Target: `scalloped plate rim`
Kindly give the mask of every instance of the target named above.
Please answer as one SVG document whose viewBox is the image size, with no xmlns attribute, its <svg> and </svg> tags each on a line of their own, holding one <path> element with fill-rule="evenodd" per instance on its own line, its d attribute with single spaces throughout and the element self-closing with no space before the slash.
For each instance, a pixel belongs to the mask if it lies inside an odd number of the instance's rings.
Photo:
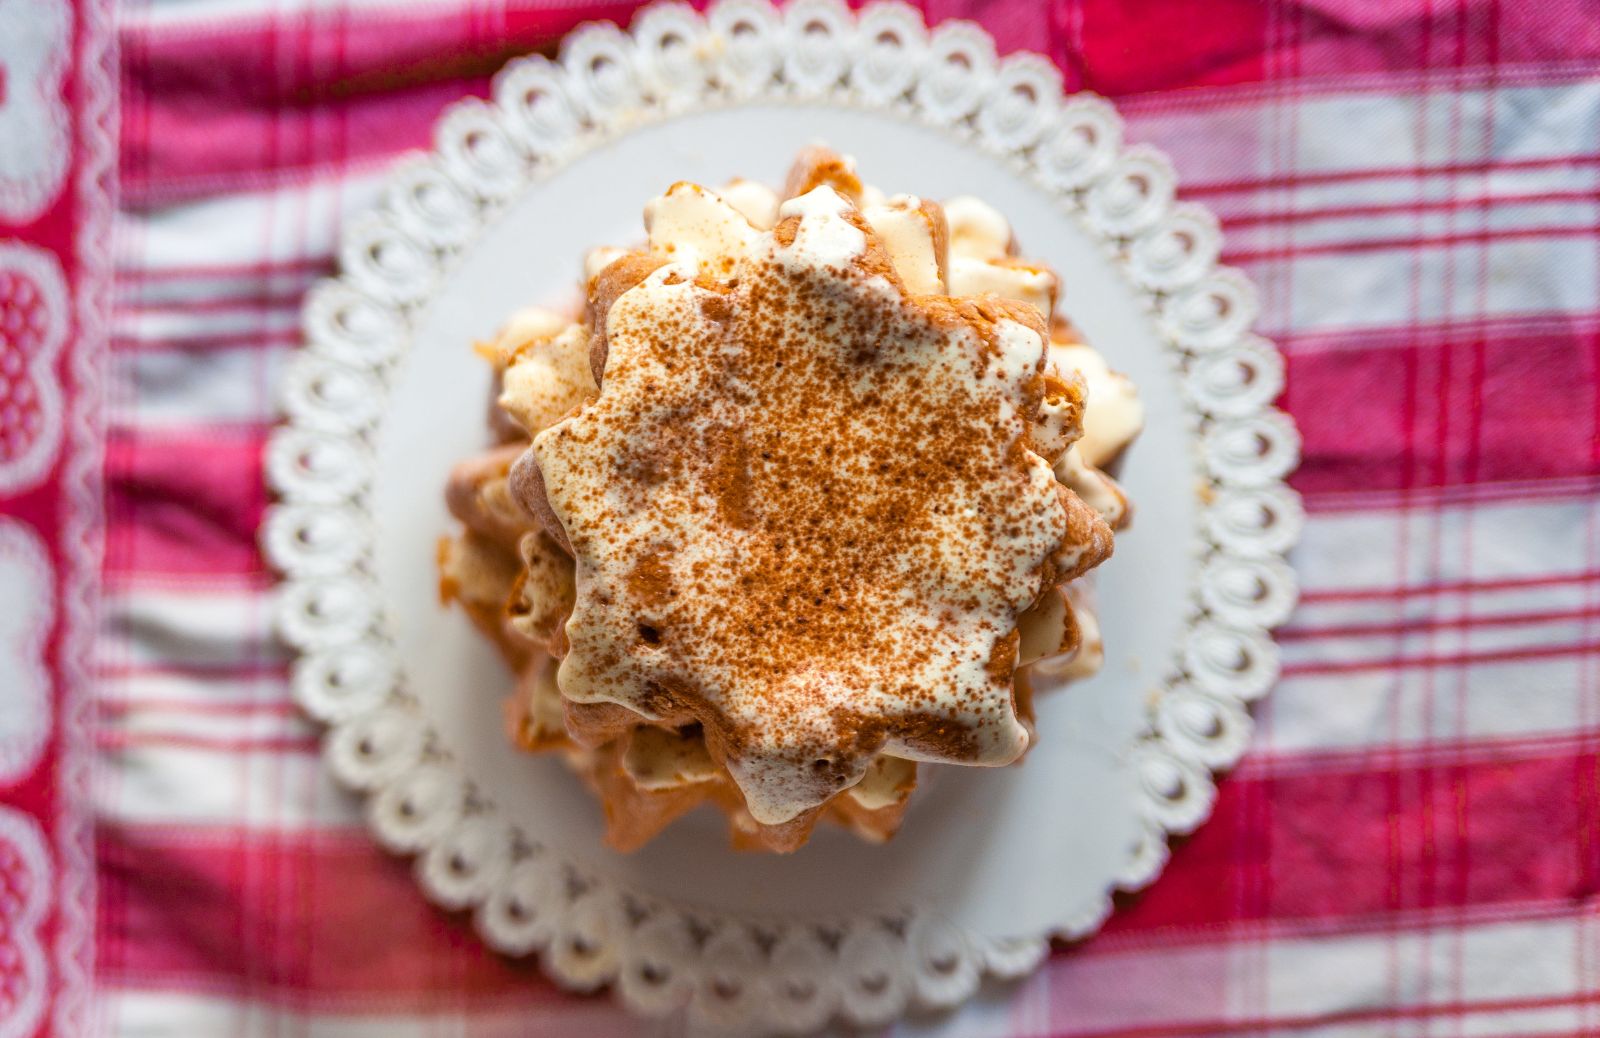
<svg viewBox="0 0 1600 1038">
<path fill-rule="evenodd" d="M 882 102 L 849 96 L 847 88 L 842 83 L 821 94 L 802 96 L 781 93 L 777 82 L 769 84 L 765 90 L 742 96 L 720 95 L 706 107 L 720 107 L 735 108 L 753 103 L 776 103 L 806 105 L 820 107 L 847 103 L 852 107 L 865 107 L 903 117 L 909 117 L 935 129 L 951 133 L 964 140 L 981 141 L 983 136 L 981 131 L 974 127 L 955 128 L 937 123 L 935 114 L 922 111 L 916 100 L 916 85 L 921 72 L 912 76 L 906 92 L 898 101 Z M 670 119 L 683 110 L 691 110 L 702 106 L 692 103 L 685 104 L 681 95 L 673 98 L 674 104 L 672 108 L 642 105 L 638 107 L 648 113 L 645 119 L 618 127 L 610 123 L 602 123 L 602 128 L 575 147 L 561 150 L 555 164 L 558 168 L 589 148 L 615 134 L 626 134 L 640 124 Z M 510 204 L 504 201 L 488 203 L 487 214 L 470 234 L 459 239 L 453 252 L 445 254 L 446 259 L 435 266 L 428 280 L 428 288 L 420 293 L 418 298 L 426 300 L 455 265 L 461 262 L 477 239 L 482 235 L 496 211 L 495 206 Z M 1048 935 L 1080 937 L 1098 927 L 1100 919 L 1099 906 L 1085 905 L 1090 918 L 1076 921 L 1078 925 L 1068 924 L 1064 930 L 1054 930 L 1038 936 L 1037 940 L 1042 943 Z M 293 584 L 315 578 L 294 558 L 285 558 L 280 551 L 271 551 L 273 561 L 284 570 L 286 583 Z M 1117 258 L 1112 264 L 1120 276 L 1126 277 L 1139 293 L 1148 298 L 1150 318 L 1159 323 L 1163 316 L 1159 303 L 1160 295 L 1146 292 L 1138 288 L 1137 282 L 1124 260 Z M 1145 868 L 1127 882 L 1119 883 L 1120 889 L 1135 889 L 1152 879 L 1159 871 L 1165 859 L 1165 849 L 1163 845 Z M 561 51 L 563 60 L 568 56 L 571 40 L 583 39 L 584 33 L 597 33 L 618 37 L 631 43 L 632 39 L 606 23 L 599 23 L 602 27 L 598 29 L 590 26 L 580 27 L 565 40 Z M 1104 234 L 1096 230 L 1080 206 L 1068 206 L 1063 199 L 1063 208 L 1067 214 L 1084 225 L 1091 237 L 1105 238 Z M 1209 801 L 1197 817 L 1175 826 L 1158 819 L 1162 828 L 1168 832 L 1185 831 L 1201 823 L 1209 812 Z M 440 126 L 454 113 L 465 107 L 482 106 L 493 112 L 501 111 L 493 103 L 471 99 L 454 106 L 440 116 Z M 308 349 L 295 359 L 298 364 L 305 355 L 319 356 L 317 346 L 318 338 L 314 320 L 308 316 Z M 1227 757 L 1212 762 L 1209 768 L 1202 766 L 1200 770 L 1206 774 L 1209 782 L 1209 772 L 1224 770 L 1234 764 L 1243 748 L 1242 742 L 1238 751 Z M 873 4 L 859 12 L 847 15 L 851 27 L 870 10 L 889 8 L 904 11 L 915 10 L 900 4 Z M 405 300 L 400 310 L 401 317 L 407 318 L 407 333 L 415 333 L 413 320 L 417 314 L 416 299 Z M 279 483 L 278 488 L 286 502 L 310 501 L 306 496 L 298 496 L 292 478 L 285 483 Z M 513 197 L 518 197 L 522 191 L 536 189 L 542 177 L 537 171 L 526 172 Z M 843 9 L 828 3 L 811 3 L 802 1 L 779 13 L 780 22 L 794 10 L 813 10 L 825 7 Z M 330 280 L 332 284 L 342 283 L 365 295 L 358 276 L 353 279 L 353 271 L 346 270 L 341 276 Z M 1292 492 L 1283 491 L 1281 474 L 1262 481 L 1269 489 L 1277 491 L 1282 499 L 1293 502 Z M 1197 437 L 1206 415 L 1197 404 L 1189 414 L 1192 424 L 1191 433 Z M 1117 151 L 1119 157 L 1133 151 L 1156 152 L 1145 145 L 1120 144 Z M 369 644 L 371 631 L 364 631 L 343 640 L 348 643 Z M 1168 359 L 1181 366 L 1184 354 L 1175 344 L 1171 344 L 1169 336 L 1162 334 L 1174 348 Z M 418 856 L 419 871 L 427 859 L 429 848 L 439 846 L 438 840 L 423 846 Z M 331 732 L 365 715 L 359 711 L 349 717 L 345 717 L 329 728 Z M 314 696 L 308 699 L 303 689 L 297 689 L 304 704 L 315 713 L 316 707 Z M 1039 182 L 1036 177 L 1028 178 L 1047 194 L 1059 194 L 1058 190 Z M 1280 550 L 1262 552 L 1268 559 L 1283 560 L 1286 547 Z M 382 374 L 385 364 L 377 361 L 362 366 L 364 370 L 374 371 Z M 1165 737 L 1158 733 L 1146 735 L 1145 740 L 1166 746 Z M 435 152 L 424 154 L 424 162 L 437 161 L 439 143 L 435 142 Z M 352 503 L 358 504 L 371 493 L 370 488 L 358 492 Z M 480 930 L 492 945 L 497 940 L 480 921 Z M 1094 95 L 1063 95 L 1055 104 L 1062 104 L 1077 98 Z M 987 960 L 978 964 L 984 974 L 996 972 Z M 397 217 L 391 212 L 378 220 L 393 226 Z M 556 969 L 557 978 L 569 984 L 575 978 L 563 975 L 564 970 Z M 1249 413 L 1283 414 L 1263 406 Z M 1158 220 L 1172 213 L 1173 202 L 1169 200 Z M 974 118 L 983 107 L 986 99 L 981 97 L 970 118 Z M 708 16 L 695 15 L 688 15 L 698 21 L 703 30 Z M 515 66 L 515 62 L 496 77 L 497 87 L 508 71 Z M 543 953 L 541 960 L 550 969 L 552 956 Z M 1197 519 L 1197 528 L 1204 528 L 1205 513 Z M 1198 610 L 1199 583 L 1196 579 L 1194 593 Z M 670 10 L 686 11 L 679 5 L 665 5 Z M 1214 274 L 1224 268 L 1217 268 L 1214 263 L 1207 269 Z M 485 902 L 489 895 L 468 900 L 474 902 Z M 1243 279 L 1243 275 L 1230 269 L 1227 274 Z M 1250 330 L 1247 324 L 1240 335 L 1249 337 Z M 1184 201 L 1183 205 L 1191 209 L 1203 208 Z M 303 655 L 311 651 L 303 643 L 300 647 Z M 555 67 L 565 72 L 564 64 L 550 63 Z M 379 303 L 380 308 L 391 309 L 391 303 Z M 1251 337 L 1253 344 L 1257 345 L 1266 341 Z M 1176 753 L 1176 757 L 1185 763 L 1184 754 Z M 854 70 L 852 65 L 843 75 L 848 76 Z M 1226 554 L 1226 549 L 1217 547 L 1218 554 Z M 482 216 L 486 211 L 481 204 L 478 211 Z M 1150 716 L 1154 718 L 1155 706 L 1151 705 Z M 1287 592 L 1292 598 L 1294 590 L 1291 585 Z M 661 10 L 663 4 L 646 10 Z M 393 184 L 396 178 L 392 175 L 387 183 Z M 1242 703 L 1246 696 L 1240 694 L 1237 698 Z M 1107 241 L 1107 249 L 1114 249 L 1114 245 Z M 778 62 L 778 76 L 783 62 Z M 273 517 L 269 514 L 264 527 Z M 292 423 L 281 428 L 294 428 Z M 361 436 L 359 431 L 348 435 Z M 280 435 L 275 429 L 274 440 Z M 635 110 L 629 117 L 638 116 Z M 1265 627 L 1257 629 L 1264 634 Z M 516 59 L 521 61 L 542 59 Z M 1292 431 L 1292 420 L 1288 425 Z M 1010 156 L 1015 161 L 1018 156 Z"/>
</svg>

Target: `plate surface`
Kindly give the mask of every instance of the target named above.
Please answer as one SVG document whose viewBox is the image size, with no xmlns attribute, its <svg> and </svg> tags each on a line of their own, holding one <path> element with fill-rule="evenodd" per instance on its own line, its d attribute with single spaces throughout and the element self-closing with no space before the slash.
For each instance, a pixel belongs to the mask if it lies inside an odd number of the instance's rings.
<svg viewBox="0 0 1600 1038">
<path fill-rule="evenodd" d="M 800 915 L 846 915 L 920 896 L 936 901 L 957 921 L 1015 935 L 1037 925 L 1046 904 L 1081 905 L 1103 894 L 1134 837 L 1130 770 L 1122 756 L 1143 721 L 1142 701 L 1167 668 L 1183 628 L 1196 574 L 1198 454 L 1178 380 L 1143 301 L 1079 223 L 1036 188 L 946 134 L 884 114 L 827 107 L 754 105 L 678 117 L 619 137 L 583 156 L 511 205 L 445 276 L 418 317 L 413 349 L 398 371 L 378 443 L 374 506 L 377 572 L 411 686 L 461 767 L 532 837 L 560 842 L 629 886 L 696 905 L 767 910 L 777 889 Z M 723 817 L 708 805 L 631 857 L 601 850 L 598 804 L 558 760 L 517 753 L 503 737 L 499 699 L 511 682 L 496 654 L 459 611 L 439 608 L 433 544 L 452 525 L 441 499 L 450 466 L 487 445 L 481 417 L 489 379 L 470 344 L 491 337 L 507 314 L 531 303 L 565 302 L 572 292 L 578 258 L 592 245 L 639 239 L 643 203 L 679 179 L 718 185 L 736 174 L 779 184 L 795 150 L 817 137 L 856 157 L 864 177 L 881 186 L 936 198 L 979 193 L 1011 218 L 1028 253 L 1054 265 L 1064 281 L 1064 309 L 1114 365 L 1136 380 L 1152 419 L 1122 471 L 1138 517 L 1101 573 L 1100 588 L 1109 666 L 1061 696 L 1040 685 L 1039 744 L 1020 769 L 923 768 L 939 784 L 914 796 L 904 830 L 885 847 L 873 847 L 829 826 L 800 854 L 775 858 L 726 850 Z M 973 860 L 974 847 L 996 847 L 992 860 Z"/>
<path fill-rule="evenodd" d="M 1018 974 L 1038 960 L 1050 935 L 1079 936 L 1099 925 L 1113 891 L 1147 883 L 1163 862 L 1165 833 L 1195 826 L 1211 805 L 1209 769 L 1231 765 L 1248 737 L 1243 701 L 1263 692 L 1275 674 L 1275 653 L 1263 630 L 1288 612 L 1294 583 L 1280 556 L 1293 538 L 1299 512 L 1280 480 L 1296 456 L 1292 425 L 1268 407 L 1282 373 L 1275 351 L 1246 334 L 1253 298 L 1235 274 L 1215 271 L 1216 227 L 1202 212 L 1171 204 L 1171 171 L 1152 152 L 1121 149 L 1117 120 L 1099 99 L 1062 99 L 1033 55 L 995 63 L 991 44 L 962 22 L 929 36 L 908 8 L 875 4 L 855 17 L 830 4 L 792 4 L 783 16 L 735 1 L 700 17 L 675 6 L 648 11 L 629 36 L 605 27 L 581 30 L 556 64 L 528 58 L 500 76 L 495 105 L 469 103 L 443 121 L 437 154 L 399 171 L 384 211 L 348 231 L 342 279 L 319 288 L 307 305 L 310 350 L 289 376 L 286 424 L 268 461 L 285 502 L 270 515 L 263 538 L 288 579 L 281 614 L 284 635 L 305 651 L 295 682 L 308 709 L 334 724 L 328 754 L 341 777 L 370 792 L 377 835 L 398 850 L 423 852 L 418 871 L 433 897 L 450 906 L 476 905 L 485 939 L 511 953 L 542 948 L 555 976 L 581 987 L 616 978 L 625 999 L 648 1012 L 688 1005 L 697 1018 L 737 1026 L 808 1027 L 839 1013 L 858 1022 L 882 1019 L 913 1003 L 945 1006 L 969 995 L 983 974 Z M 516 753 L 502 735 L 500 704 L 511 677 L 459 611 L 439 607 L 433 545 L 451 526 L 441 495 L 450 466 L 483 446 L 488 373 L 470 350 L 518 307 L 571 299 L 579 259 L 590 246 L 640 239 L 642 204 L 678 179 L 716 185 L 736 175 L 777 183 L 797 148 L 818 141 L 855 156 L 867 182 L 934 198 L 976 193 L 1008 215 L 1027 255 L 1047 260 L 1063 278 L 1063 309 L 1097 349 L 1138 384 L 1150 419 L 1121 470 L 1136 518 L 1098 574 L 1107 664 L 1096 678 L 1038 696 L 1038 743 L 1019 768 L 926 767 L 900 835 L 880 848 L 824 826 L 801 852 L 781 858 L 728 851 L 722 815 L 703 807 L 631 857 L 604 848 L 598 804 L 557 759 Z M 812 46 L 818 18 L 852 62 L 808 90 L 803 58 L 782 59 L 784 40 Z M 886 25 L 912 72 L 888 100 L 863 94 Z M 959 51 L 980 73 L 962 88 L 923 92 L 934 58 Z M 766 40 L 767 79 L 743 83 L 738 46 Z M 802 975 L 817 981 L 805 999 L 760 997 Z M 698 92 L 658 73 L 672 60 L 698 68 Z M 1026 103 L 1007 83 L 1035 85 Z"/>
</svg>

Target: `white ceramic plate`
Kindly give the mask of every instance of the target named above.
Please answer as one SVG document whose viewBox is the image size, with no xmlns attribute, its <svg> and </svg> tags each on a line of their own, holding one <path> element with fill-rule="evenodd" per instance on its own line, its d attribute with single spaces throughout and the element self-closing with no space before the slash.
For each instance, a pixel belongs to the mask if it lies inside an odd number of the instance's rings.
<svg viewBox="0 0 1600 1038">
<path fill-rule="evenodd" d="M 1055 70 L 1035 54 L 996 61 L 991 40 L 970 23 L 946 23 L 931 35 L 910 7 L 799 2 L 783 10 L 731 0 L 701 16 L 675 4 L 647 10 L 628 33 L 590 26 L 569 37 L 559 62 L 524 58 L 500 74 L 493 102 L 464 102 L 441 122 L 435 152 L 398 169 L 383 207 L 347 230 L 340 278 L 317 287 L 306 304 L 307 349 L 292 368 L 267 464 L 282 499 L 264 526 L 264 544 L 285 575 L 279 627 L 302 653 L 294 680 L 301 702 L 331 726 L 327 753 L 337 775 L 369 794 L 376 835 L 397 851 L 418 853 L 420 882 L 445 907 L 474 907 L 483 938 L 505 953 L 538 952 L 560 982 L 586 989 L 612 980 L 630 1006 L 748 1032 L 887 1020 L 908 1006 L 952 1006 L 988 975 L 1015 976 L 1034 967 L 1053 936 L 1080 937 L 1100 925 L 1114 892 L 1147 884 L 1164 862 L 1166 834 L 1194 828 L 1211 808 L 1211 771 L 1233 764 L 1249 736 L 1245 705 L 1276 678 L 1276 650 L 1265 632 L 1291 608 L 1295 584 L 1281 557 L 1299 530 L 1299 504 L 1281 482 L 1298 456 L 1293 425 L 1269 405 L 1281 385 L 1281 358 L 1249 333 L 1254 295 L 1236 272 L 1216 269 L 1217 226 L 1205 211 L 1174 204 L 1171 168 L 1150 149 L 1123 147 L 1119 120 L 1101 99 L 1062 96 Z M 794 856 L 743 855 L 726 849 L 723 816 L 705 807 L 630 857 L 603 848 L 599 806 L 557 759 L 516 753 L 503 738 L 499 704 L 511 678 L 459 612 L 438 607 L 433 545 L 450 526 L 441 493 L 450 465 L 483 446 L 487 373 L 469 349 L 521 305 L 565 299 L 586 248 L 639 238 L 642 202 L 681 178 L 715 185 L 737 174 L 777 183 L 796 148 L 818 140 L 853 155 L 870 183 L 935 198 L 978 193 L 1009 216 L 1027 252 L 1052 264 L 1064 280 L 1063 308 L 1097 348 L 1138 383 L 1150 420 L 1122 470 L 1137 519 L 1099 575 L 1107 665 L 1095 679 L 1038 697 L 1038 744 L 1019 768 L 926 768 L 901 834 L 881 848 L 825 827 Z"/>
</svg>

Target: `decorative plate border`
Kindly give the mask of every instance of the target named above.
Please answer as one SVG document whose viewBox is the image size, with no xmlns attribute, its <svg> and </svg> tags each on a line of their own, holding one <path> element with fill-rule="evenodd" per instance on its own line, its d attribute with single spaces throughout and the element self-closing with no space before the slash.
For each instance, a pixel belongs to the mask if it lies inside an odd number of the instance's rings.
<svg viewBox="0 0 1600 1038">
<path fill-rule="evenodd" d="M 452 765 L 406 691 L 372 568 L 373 531 L 365 519 L 376 426 L 412 320 L 461 251 L 520 193 L 605 139 L 688 110 L 753 102 L 821 104 L 883 110 L 954 134 L 1045 190 L 1105 245 L 1108 259 L 1147 300 L 1181 374 L 1208 483 L 1202 515 L 1203 545 L 1190 626 L 1130 756 L 1140 780 L 1142 832 L 1116 879 L 1121 891 L 1146 886 L 1166 863 L 1168 835 L 1193 831 L 1214 803 L 1212 774 L 1237 762 L 1251 733 L 1248 707 L 1278 676 L 1277 649 L 1267 632 L 1293 609 L 1297 585 L 1284 557 L 1303 525 L 1299 500 L 1283 481 L 1298 461 L 1299 438 L 1290 418 L 1270 405 L 1283 387 L 1283 359 L 1272 345 L 1248 332 L 1258 311 L 1253 289 L 1238 271 L 1217 266 L 1221 234 L 1207 210 L 1176 202 L 1173 170 L 1156 150 L 1123 144 L 1121 122 L 1108 102 L 1087 94 L 1063 96 L 1060 74 L 1043 56 L 1024 52 L 997 59 L 993 40 L 975 23 L 949 20 L 930 32 L 915 9 L 893 0 L 852 12 L 837 0 L 795 0 L 780 11 L 763 0 L 719 0 L 702 16 L 680 2 L 645 9 L 627 33 L 609 24 L 586 25 L 565 38 L 559 59 L 519 58 L 496 76 L 492 99 L 459 102 L 438 123 L 434 151 L 395 170 L 379 207 L 345 228 L 339 277 L 318 283 L 303 311 L 307 344 L 285 376 L 284 420 L 267 445 L 267 476 L 280 497 L 262 525 L 265 551 L 285 577 L 277 607 L 278 630 L 298 651 L 293 688 L 304 709 L 330 726 L 325 751 L 338 778 L 369 796 L 369 815 L 379 839 L 394 851 L 417 855 L 418 880 L 442 907 L 473 910 L 477 929 L 492 947 L 512 955 L 536 951 L 558 982 L 584 990 L 614 981 L 624 1003 L 649 1015 L 686 1007 L 696 1023 L 750 1030 L 808 1031 L 837 1016 L 862 1026 L 886 1022 L 910 1006 L 949 1007 L 969 997 L 984 976 L 1016 977 L 1033 970 L 1054 938 L 1091 934 L 1110 911 L 1110 892 L 1043 934 L 999 940 L 959 929 L 930 910 L 896 909 L 882 919 L 798 920 L 719 916 L 622 889 L 513 829 Z"/>
</svg>

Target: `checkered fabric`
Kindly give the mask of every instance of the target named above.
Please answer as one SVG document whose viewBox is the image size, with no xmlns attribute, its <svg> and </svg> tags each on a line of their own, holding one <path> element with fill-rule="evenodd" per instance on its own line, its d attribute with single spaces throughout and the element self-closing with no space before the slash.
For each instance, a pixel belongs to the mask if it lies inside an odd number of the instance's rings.
<svg viewBox="0 0 1600 1038">
<path fill-rule="evenodd" d="M 1128 899 L 1099 937 L 1056 951 L 1034 978 L 939 1019 L 896 1024 L 891 1034 L 1010 1038 L 1181 1036 L 1558 1036 L 1600 1033 L 1600 182 L 1600 7 L 1585 0 L 925 0 L 927 19 L 976 18 L 1006 51 L 1030 47 L 1056 60 L 1070 85 L 1114 98 L 1134 139 L 1167 152 L 1189 197 L 1222 218 L 1229 262 L 1252 276 L 1264 301 L 1260 329 L 1288 355 L 1287 407 L 1303 431 L 1307 532 L 1295 555 L 1305 601 L 1283 633 L 1284 680 L 1258 711 L 1254 749 L 1222 786 L 1215 814 L 1146 893 Z M 328 784 L 315 732 L 288 701 L 286 656 L 269 631 L 270 574 L 255 543 L 263 507 L 262 446 L 274 416 L 274 385 L 297 341 L 301 293 L 331 268 L 336 228 L 370 203 L 393 156 L 426 143 L 440 108 L 466 93 L 484 94 L 495 69 L 591 18 L 627 19 L 633 5 L 572 0 L 130 0 L 121 8 L 122 122 L 114 313 L 105 416 L 106 537 L 98 693 L 96 1007 L 107 1033 L 130 1036 L 618 1036 L 661 1033 L 598 997 L 577 997 L 484 950 L 465 922 L 427 905 L 407 869 L 373 845 L 354 801 Z"/>
</svg>

